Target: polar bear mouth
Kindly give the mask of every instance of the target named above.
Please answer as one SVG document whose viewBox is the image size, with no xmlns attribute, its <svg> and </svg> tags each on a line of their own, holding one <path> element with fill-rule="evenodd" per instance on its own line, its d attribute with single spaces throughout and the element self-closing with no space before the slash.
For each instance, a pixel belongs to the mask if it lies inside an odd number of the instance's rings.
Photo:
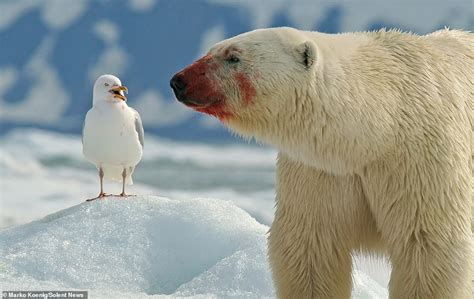
<svg viewBox="0 0 474 299">
<path fill-rule="evenodd" d="M 190 99 L 185 100 L 187 101 L 181 101 L 182 103 L 191 108 L 196 109 L 208 108 L 219 104 L 222 102 L 220 99 L 216 99 L 208 100 L 208 101 L 204 103 L 201 101 Z"/>
<path fill-rule="evenodd" d="M 186 105 L 186 106 L 198 112 L 203 113 L 214 116 L 218 118 L 222 121 L 225 121 L 233 116 L 233 114 L 226 109 L 223 101 L 219 99 L 216 99 L 209 101 L 206 103 L 202 103 L 191 101 L 182 102 Z"/>
</svg>

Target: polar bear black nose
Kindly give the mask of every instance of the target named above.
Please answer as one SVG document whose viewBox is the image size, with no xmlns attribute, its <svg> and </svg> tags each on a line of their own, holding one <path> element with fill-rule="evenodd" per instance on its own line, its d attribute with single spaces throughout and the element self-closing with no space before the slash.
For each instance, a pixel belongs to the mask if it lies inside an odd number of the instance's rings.
<svg viewBox="0 0 474 299">
<path fill-rule="evenodd" d="M 186 88 L 186 83 L 183 78 L 182 74 L 178 73 L 179 74 L 174 75 L 170 81 L 170 85 L 174 92 L 176 96 L 180 95 Z"/>
</svg>

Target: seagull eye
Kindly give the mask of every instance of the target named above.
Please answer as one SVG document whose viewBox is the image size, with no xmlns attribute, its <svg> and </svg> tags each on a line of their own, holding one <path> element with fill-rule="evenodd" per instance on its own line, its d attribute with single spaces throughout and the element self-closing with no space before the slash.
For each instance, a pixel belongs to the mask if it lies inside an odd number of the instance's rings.
<svg viewBox="0 0 474 299">
<path fill-rule="evenodd" d="M 109 86 L 109 84 L 107 83 L 103 84 L 106 86 Z"/>
</svg>

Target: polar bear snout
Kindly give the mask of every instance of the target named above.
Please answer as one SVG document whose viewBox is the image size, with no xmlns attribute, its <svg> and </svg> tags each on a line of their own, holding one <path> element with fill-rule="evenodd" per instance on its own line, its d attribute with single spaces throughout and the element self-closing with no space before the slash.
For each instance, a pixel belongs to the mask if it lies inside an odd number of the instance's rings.
<svg viewBox="0 0 474 299">
<path fill-rule="evenodd" d="M 178 73 L 174 75 L 170 81 L 170 85 L 174 92 L 177 98 L 177 99 L 181 101 L 181 96 L 185 90 L 186 88 L 186 82 L 185 82 L 181 73 Z"/>
<path fill-rule="evenodd" d="M 226 103 L 227 99 L 219 83 L 219 74 L 220 69 L 219 65 L 212 56 L 208 54 L 193 63 L 174 75 L 170 81 L 170 85 L 178 101 L 191 108 L 197 111 L 215 116 L 222 120 L 228 119 L 231 115 Z"/>
<path fill-rule="evenodd" d="M 172 89 L 175 95 L 177 100 L 187 106 L 199 106 L 199 105 L 198 101 L 194 100 L 187 95 L 186 90 L 187 84 L 181 72 L 176 74 L 175 74 L 170 81 L 170 86 Z"/>
<path fill-rule="evenodd" d="M 223 94 L 218 90 L 215 84 L 214 84 L 203 74 L 196 76 L 193 73 L 186 72 L 186 69 L 174 75 L 170 81 L 170 85 L 178 101 L 191 108 L 205 108 L 218 103 L 223 102 L 224 98 Z"/>
<path fill-rule="evenodd" d="M 217 84 L 214 74 L 218 67 L 211 55 L 207 55 L 193 63 L 173 76 L 170 81 L 170 85 L 173 90 L 178 101 L 192 108 L 199 107 L 206 107 L 219 102 L 223 101 L 224 97 Z"/>
</svg>

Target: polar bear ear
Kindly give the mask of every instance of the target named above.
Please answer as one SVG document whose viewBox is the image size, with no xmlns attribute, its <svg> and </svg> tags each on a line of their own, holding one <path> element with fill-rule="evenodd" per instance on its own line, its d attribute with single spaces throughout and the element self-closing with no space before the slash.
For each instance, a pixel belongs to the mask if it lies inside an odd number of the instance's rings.
<svg viewBox="0 0 474 299">
<path fill-rule="evenodd" d="M 316 54 L 317 50 L 316 49 L 316 45 L 311 41 L 306 41 L 299 45 L 298 44 L 297 50 L 300 60 L 300 62 L 304 65 L 306 69 L 310 69 L 316 60 Z"/>
</svg>

